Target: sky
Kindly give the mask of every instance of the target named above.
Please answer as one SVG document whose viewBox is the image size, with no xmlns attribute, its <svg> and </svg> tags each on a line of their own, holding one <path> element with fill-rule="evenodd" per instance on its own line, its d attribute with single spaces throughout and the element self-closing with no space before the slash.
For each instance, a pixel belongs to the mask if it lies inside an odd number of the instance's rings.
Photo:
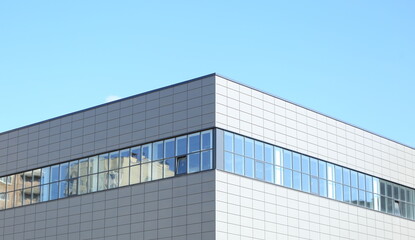
<svg viewBox="0 0 415 240">
<path fill-rule="evenodd" d="M 409 146 L 415 147 L 415 1 L 410 0 L 342 1 L 233 1 L 102 1 L 6 1 L 0 1 L 0 132 L 6 131 L 111 101 L 215 72 L 225 77 L 232 79 Z"/>
</svg>

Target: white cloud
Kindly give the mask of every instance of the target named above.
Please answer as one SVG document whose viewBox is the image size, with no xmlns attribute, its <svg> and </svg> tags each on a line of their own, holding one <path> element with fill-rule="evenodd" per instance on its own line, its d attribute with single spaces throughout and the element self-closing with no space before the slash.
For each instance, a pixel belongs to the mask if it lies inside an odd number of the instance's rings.
<svg viewBox="0 0 415 240">
<path fill-rule="evenodd" d="M 109 95 L 111 96 L 107 96 L 105 100 L 106 103 L 114 101 L 121 99 L 121 97 L 113 95 Z"/>
</svg>

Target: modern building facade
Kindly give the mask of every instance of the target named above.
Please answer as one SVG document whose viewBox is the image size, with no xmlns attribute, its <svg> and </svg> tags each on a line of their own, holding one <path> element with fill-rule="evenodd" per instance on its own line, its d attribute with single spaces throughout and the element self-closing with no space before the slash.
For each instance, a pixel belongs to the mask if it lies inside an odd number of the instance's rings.
<svg viewBox="0 0 415 240">
<path fill-rule="evenodd" d="M 2 133 L 0 133 L 0 239 L 326 239 L 415 239 L 415 149 L 390 140 L 215 74 L 198 78 Z"/>
</svg>

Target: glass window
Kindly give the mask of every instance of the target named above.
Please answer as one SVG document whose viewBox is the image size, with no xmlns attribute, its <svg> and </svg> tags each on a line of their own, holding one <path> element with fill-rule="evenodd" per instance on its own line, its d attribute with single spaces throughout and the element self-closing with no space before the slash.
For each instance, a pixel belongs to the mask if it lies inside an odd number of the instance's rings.
<svg viewBox="0 0 415 240">
<path fill-rule="evenodd" d="M 394 210 L 394 214 L 398 216 L 400 216 L 400 203 L 399 201 L 395 201 L 393 202 Z"/>
<path fill-rule="evenodd" d="M 319 193 L 319 183 L 318 178 L 312 177 L 311 178 L 311 193 L 314 194 L 318 195 Z"/>
<path fill-rule="evenodd" d="M 28 188 L 32 187 L 32 180 L 33 176 L 32 171 L 26 171 L 23 176 L 24 176 L 24 182 L 23 186 L 24 188 Z"/>
<path fill-rule="evenodd" d="M 343 168 L 343 184 L 345 185 L 349 185 L 350 187 L 350 170 L 345 168 Z"/>
<path fill-rule="evenodd" d="M 380 191 L 381 195 L 386 195 L 386 182 L 381 180 L 380 181 Z"/>
<path fill-rule="evenodd" d="M 275 183 L 279 185 L 282 185 L 283 181 L 282 177 L 283 175 L 283 171 L 281 167 L 275 166 Z"/>
<path fill-rule="evenodd" d="M 127 167 L 129 166 L 130 162 L 130 149 L 124 149 L 120 151 L 120 155 L 119 166 L 120 168 Z"/>
<path fill-rule="evenodd" d="M 267 144 L 265 144 L 264 153 L 265 153 L 264 157 L 265 155 L 265 161 L 269 163 L 273 164 L 273 156 L 274 158 L 273 147 L 271 145 Z"/>
<path fill-rule="evenodd" d="M 64 180 L 68 179 L 68 175 L 69 171 L 68 173 L 69 164 L 67 163 L 64 163 L 60 164 L 60 178 L 58 179 L 63 180 Z"/>
<path fill-rule="evenodd" d="M 51 166 L 51 182 L 54 182 L 59 180 L 59 165 L 53 165 L 55 166 Z"/>
<path fill-rule="evenodd" d="M 95 157 L 90 157 L 89 160 L 89 174 L 97 173 L 98 171 L 98 156 L 93 156 Z"/>
<path fill-rule="evenodd" d="M 393 185 L 393 195 L 394 199 L 400 200 L 399 199 L 399 186 L 395 185 Z"/>
<path fill-rule="evenodd" d="M 391 198 L 392 198 L 392 194 L 393 196 L 392 191 L 392 187 L 391 183 L 386 182 L 386 195 Z"/>
<path fill-rule="evenodd" d="M 39 186 L 35 186 L 37 187 L 33 187 L 32 190 L 32 198 L 31 196 L 32 204 L 34 204 L 40 202 L 41 191 L 41 187 Z"/>
<path fill-rule="evenodd" d="M 306 192 L 310 192 L 310 176 L 307 174 L 302 174 L 302 191 Z"/>
<path fill-rule="evenodd" d="M 74 160 L 76 161 L 71 161 L 69 165 L 69 178 L 77 178 L 78 176 L 79 169 L 78 168 L 78 160 Z"/>
<path fill-rule="evenodd" d="M 335 183 L 331 181 L 327 181 L 327 194 L 328 198 L 335 199 L 335 193 L 336 195 L 335 188 Z"/>
<path fill-rule="evenodd" d="M 357 174 L 358 176 L 357 172 L 353 171 L 352 169 L 350 172 L 351 182 L 351 186 L 355 188 L 358 188 L 358 181 Z"/>
<path fill-rule="evenodd" d="M 119 178 L 118 180 L 119 173 L 119 169 L 115 169 L 117 170 L 110 170 L 108 174 L 108 187 L 109 189 L 116 188 L 118 187 Z"/>
<path fill-rule="evenodd" d="M 325 179 L 327 178 L 327 174 L 325 173 L 327 173 L 326 162 L 319 160 L 319 177 Z"/>
<path fill-rule="evenodd" d="M 366 191 L 370 191 L 371 193 L 373 190 L 373 178 L 370 176 L 366 175 L 365 178 L 366 176 Z"/>
<path fill-rule="evenodd" d="M 33 170 L 33 175 L 32 186 L 34 187 L 40 185 L 41 175 L 41 169 L 37 169 Z"/>
<path fill-rule="evenodd" d="M 373 193 L 370 192 L 366 192 L 366 207 L 372 209 L 373 209 Z"/>
<path fill-rule="evenodd" d="M 234 162 L 234 156 L 233 154 L 229 152 L 225 152 L 225 169 L 223 170 L 230 172 L 234 172 L 234 165 L 233 160 Z"/>
<path fill-rule="evenodd" d="M 78 180 L 76 179 L 72 179 L 68 181 L 68 196 L 78 195 L 77 194 L 77 190 L 78 182 L 77 184 Z"/>
<path fill-rule="evenodd" d="M 319 192 L 320 196 L 327 197 L 327 181 L 324 179 L 319 179 Z"/>
<path fill-rule="evenodd" d="M 145 163 L 147 164 L 142 164 L 141 167 L 141 182 L 144 182 L 151 181 L 151 172 L 152 174 L 151 167 L 151 163 Z"/>
<path fill-rule="evenodd" d="M 202 161 L 201 170 L 208 170 L 213 168 L 212 154 L 212 150 L 207 150 L 209 151 L 204 151 L 200 154 L 202 154 Z"/>
<path fill-rule="evenodd" d="M 49 201 L 49 184 L 45 184 L 47 185 L 41 185 L 41 190 L 40 201 L 42 202 Z"/>
<path fill-rule="evenodd" d="M 153 160 L 158 160 L 163 159 L 164 155 L 163 146 L 164 145 L 163 141 L 161 141 L 153 143 Z"/>
<path fill-rule="evenodd" d="M 48 184 L 50 181 L 49 182 L 50 178 L 50 167 L 44 167 L 46 168 L 42 168 L 41 177 L 41 184 Z"/>
<path fill-rule="evenodd" d="M 32 188 L 27 188 L 22 191 L 22 205 L 27 205 L 31 204 L 31 198 L 32 192 Z"/>
<path fill-rule="evenodd" d="M 88 193 L 88 176 L 83 176 L 79 178 L 78 185 L 78 192 L 79 194 L 83 194 Z"/>
<path fill-rule="evenodd" d="M 233 152 L 233 134 L 228 132 L 224 132 L 224 139 L 225 151 Z"/>
<path fill-rule="evenodd" d="M 386 198 L 386 207 L 387 213 L 392 214 L 394 213 L 394 205 L 393 207 L 394 203 L 393 199 L 390 198 Z"/>
<path fill-rule="evenodd" d="M 331 181 L 334 181 L 335 179 L 335 172 L 334 165 L 329 163 L 327 163 L 327 179 Z"/>
<path fill-rule="evenodd" d="M 68 195 L 68 182 L 66 181 L 60 181 L 59 184 L 59 198 L 66 198 Z"/>
<path fill-rule="evenodd" d="M 295 170 L 301 172 L 301 166 L 300 155 L 298 153 L 294 153 L 292 154 L 293 164 L 293 170 Z"/>
<path fill-rule="evenodd" d="M 264 163 L 259 161 L 255 161 L 255 178 L 263 180 L 264 178 Z"/>
<path fill-rule="evenodd" d="M 182 157 L 178 157 L 177 160 L 177 174 L 183 174 L 187 173 L 187 160 L 186 156 Z"/>
<path fill-rule="evenodd" d="M 343 174 L 342 167 L 338 166 L 335 166 L 335 181 L 338 183 L 343 183 L 342 178 L 343 180 Z"/>
<path fill-rule="evenodd" d="M 169 140 L 165 140 L 164 143 L 165 158 L 171 158 L 175 156 L 175 143 L 174 139 L 167 139 Z"/>
<path fill-rule="evenodd" d="M 152 163 L 152 180 L 155 180 L 163 178 L 163 171 L 164 161 L 155 161 L 153 162 Z"/>
<path fill-rule="evenodd" d="M 283 185 L 287 187 L 292 188 L 292 171 L 288 169 L 283 169 Z"/>
<path fill-rule="evenodd" d="M 179 156 L 187 154 L 187 136 L 176 137 L 176 156 Z"/>
<path fill-rule="evenodd" d="M 274 182 L 274 174 L 273 169 L 274 171 L 274 165 L 266 163 L 265 166 L 265 181 L 270 182 Z"/>
<path fill-rule="evenodd" d="M 235 143 L 234 141 L 235 146 L 234 147 L 235 153 L 242 155 L 244 155 L 244 139 L 243 137 L 239 135 L 235 135 L 234 138 Z"/>
<path fill-rule="evenodd" d="M 235 173 L 242 175 L 244 175 L 244 157 L 239 155 L 235 155 L 234 160 L 235 158 Z"/>
<path fill-rule="evenodd" d="M 343 201 L 343 188 L 342 184 L 336 183 L 335 186 L 335 199 L 339 201 Z"/>
<path fill-rule="evenodd" d="M 142 146 L 142 156 L 141 158 L 142 162 L 148 162 L 152 160 L 151 151 L 152 153 L 151 148 L 151 144 L 147 144 Z"/>
<path fill-rule="evenodd" d="M 305 173 L 309 174 L 310 172 L 309 161 L 309 157 L 302 155 L 301 154 L 302 166 L 302 172 Z"/>
<path fill-rule="evenodd" d="M 264 144 L 262 142 L 256 141 L 255 142 L 255 159 L 258 160 L 262 160 L 262 161 L 264 160 L 263 155 L 264 157 Z"/>
<path fill-rule="evenodd" d="M 293 171 L 293 188 L 299 190 L 301 190 L 301 173 L 296 171 Z"/>
<path fill-rule="evenodd" d="M 93 192 L 96 192 L 98 189 L 98 175 L 96 174 L 92 174 L 94 175 L 89 175 L 88 184 L 88 191 L 89 193 Z"/>
<path fill-rule="evenodd" d="M 366 179 L 365 178 L 365 174 L 361 173 L 358 173 L 359 187 L 359 189 L 364 190 L 365 190 Z"/>
<path fill-rule="evenodd" d="M 373 206 L 374 210 L 378 211 L 382 211 L 380 209 L 380 196 L 376 194 L 374 194 L 373 202 Z"/>
<path fill-rule="evenodd" d="M 277 147 L 274 147 L 274 156 L 275 164 L 279 166 L 282 166 L 282 149 Z"/>
<path fill-rule="evenodd" d="M 88 158 L 83 159 L 79 160 L 79 176 L 84 176 L 88 174 Z"/>
<path fill-rule="evenodd" d="M 245 158 L 245 176 L 247 176 L 253 178 L 254 176 L 254 160 L 250 158 Z"/>
<path fill-rule="evenodd" d="M 191 173 L 200 171 L 200 153 L 192 153 L 194 154 L 189 154 L 189 167 L 188 172 Z"/>
<path fill-rule="evenodd" d="M 15 189 L 21 189 L 23 188 L 24 178 L 24 173 L 19 173 L 15 175 Z"/>
<path fill-rule="evenodd" d="M 351 203 L 351 191 L 349 186 L 343 186 L 343 197 L 345 202 L 347 202 Z"/>
<path fill-rule="evenodd" d="M 358 189 L 354 188 L 351 188 L 351 203 L 356 204 L 357 206 L 358 202 Z"/>
<path fill-rule="evenodd" d="M 189 140 L 189 153 L 193 152 L 200 151 L 200 133 L 195 133 L 188 136 Z"/>
<path fill-rule="evenodd" d="M 387 212 L 386 206 L 387 204 L 386 205 L 387 200 L 386 197 L 382 196 L 380 198 L 380 207 L 382 212 Z"/>
<path fill-rule="evenodd" d="M 98 174 L 98 191 L 100 191 L 108 189 L 108 172 L 103 172 Z"/>
<path fill-rule="evenodd" d="M 19 191 L 15 191 L 14 207 L 17 207 L 22 206 L 23 198 L 23 190 L 17 190 Z"/>
<path fill-rule="evenodd" d="M 310 172 L 312 176 L 314 176 L 318 177 L 318 160 L 314 159 L 315 158 L 310 158 Z"/>
<path fill-rule="evenodd" d="M 141 165 L 135 165 L 130 167 L 130 184 L 135 184 L 140 183 L 141 177 Z"/>
<path fill-rule="evenodd" d="M 254 156 L 254 142 L 253 140 L 248 138 L 244 138 L 245 140 L 245 156 L 251 158 L 255 157 Z"/>
<path fill-rule="evenodd" d="M 283 162 L 283 167 L 286 168 L 290 168 L 291 170 L 292 166 L 292 155 L 291 151 L 285 150 L 283 150 L 283 157 L 284 155 Z"/>
<path fill-rule="evenodd" d="M 406 201 L 405 195 L 406 196 L 405 192 L 405 188 L 401 186 L 400 189 L 400 200 L 402 201 Z"/>
<path fill-rule="evenodd" d="M 204 131 L 201 133 L 202 143 L 202 150 L 211 149 L 212 147 L 212 130 L 206 130 L 208 131 Z"/>
<path fill-rule="evenodd" d="M 166 159 L 164 163 L 164 176 L 165 178 L 169 177 L 173 177 L 175 174 L 175 159 L 173 158 L 168 158 L 170 159 Z M 202 155 L 203 157 L 203 154 Z"/>
<path fill-rule="evenodd" d="M 108 154 L 102 154 L 100 155 L 99 156 L 99 172 L 108 171 Z"/>
<path fill-rule="evenodd" d="M 116 152 L 111 152 L 109 158 L 109 170 L 111 170 L 118 169 L 119 167 L 119 151 L 114 151 Z"/>
<path fill-rule="evenodd" d="M 139 146 L 137 147 L 131 148 L 131 152 L 130 165 L 133 165 L 141 163 L 141 146 Z"/>
<path fill-rule="evenodd" d="M 15 192 L 9 192 L 7 193 L 6 194 L 6 209 L 12 208 L 13 207 L 14 197 L 15 193 L 14 195 Z"/>
</svg>

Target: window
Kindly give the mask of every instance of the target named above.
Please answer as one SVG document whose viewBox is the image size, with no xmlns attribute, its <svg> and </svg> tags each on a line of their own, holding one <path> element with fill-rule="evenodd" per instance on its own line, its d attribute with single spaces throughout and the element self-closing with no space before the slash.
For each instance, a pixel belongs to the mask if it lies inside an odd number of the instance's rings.
<svg viewBox="0 0 415 240">
<path fill-rule="evenodd" d="M 183 174 L 187 173 L 187 158 L 185 157 L 178 157 L 177 160 L 177 174 Z"/>
<path fill-rule="evenodd" d="M 196 152 L 196 151 L 200 151 L 200 133 L 195 133 L 188 136 L 189 140 L 189 153 Z"/>
</svg>

